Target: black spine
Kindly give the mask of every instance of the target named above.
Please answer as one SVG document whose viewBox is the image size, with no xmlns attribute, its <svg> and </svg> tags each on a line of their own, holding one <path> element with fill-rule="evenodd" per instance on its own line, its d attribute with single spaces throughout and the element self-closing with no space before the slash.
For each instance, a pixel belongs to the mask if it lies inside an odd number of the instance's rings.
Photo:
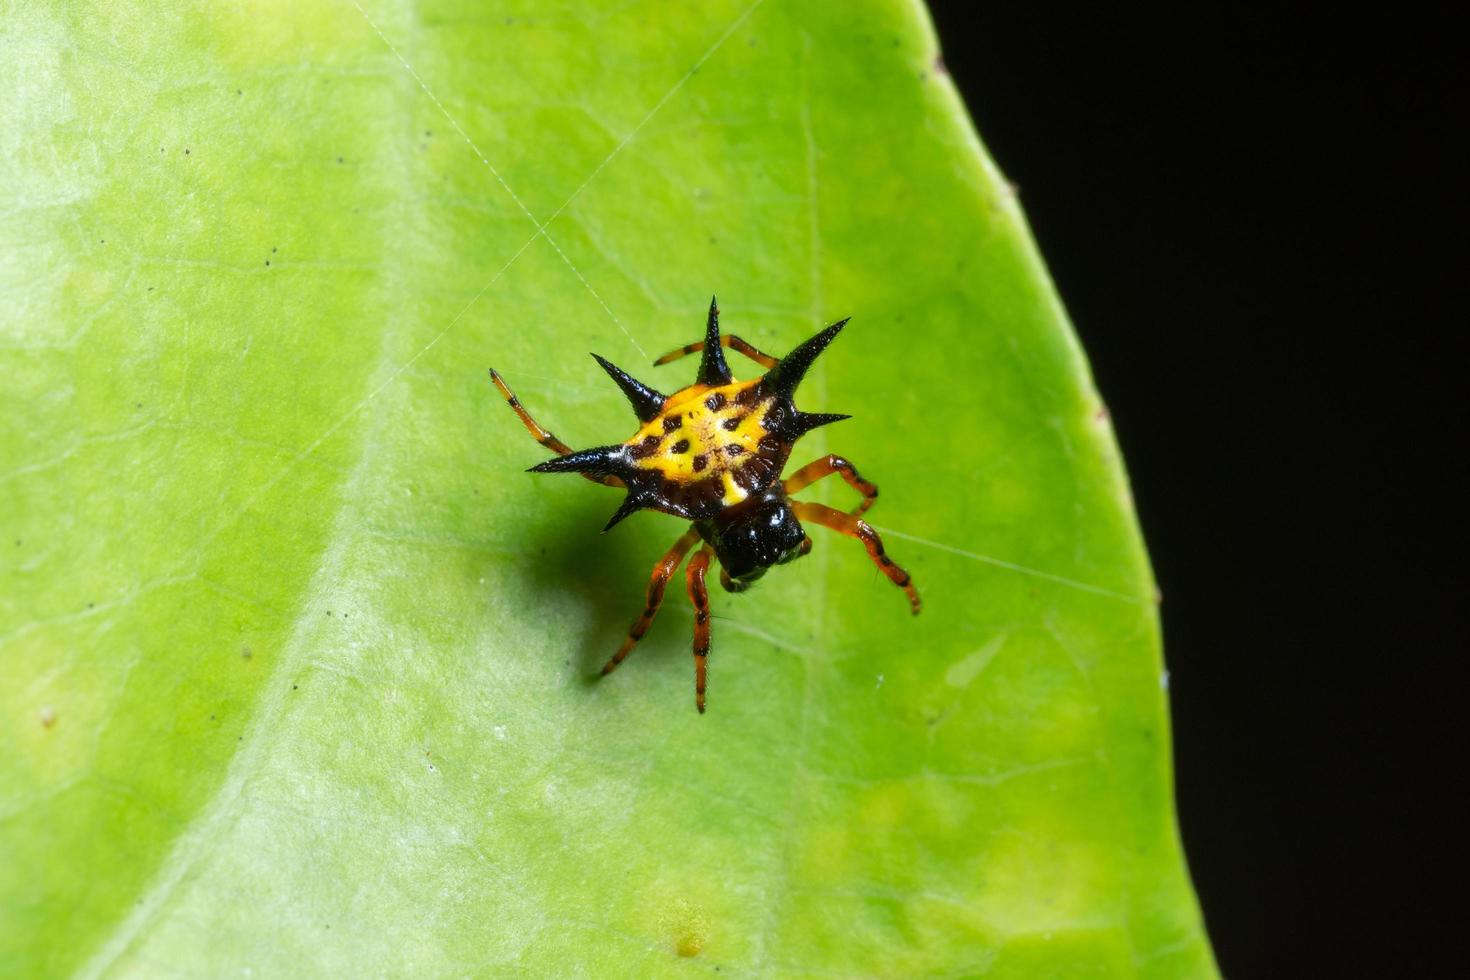
<svg viewBox="0 0 1470 980">
<path fill-rule="evenodd" d="M 790 424 L 796 438 L 819 427 L 851 418 L 851 415 L 832 413 L 813 413 L 797 412 Z"/>
<path fill-rule="evenodd" d="M 633 513 L 647 505 L 646 499 L 635 491 L 630 491 L 622 503 L 603 528 L 603 534 Z"/>
<path fill-rule="evenodd" d="M 556 457 L 529 468 L 528 472 L 549 473 L 572 472 L 584 473 L 595 476 L 623 476 L 629 469 L 625 446 L 615 445 L 587 449 Z"/>
<path fill-rule="evenodd" d="M 640 421 L 646 423 L 657 417 L 662 410 L 666 400 L 666 396 L 636 380 L 604 358 L 594 353 L 593 357 L 618 385 L 627 398 Z"/>
<path fill-rule="evenodd" d="M 817 357 L 844 327 L 849 319 L 844 319 L 829 326 L 795 348 L 764 376 L 765 386 L 774 392 L 790 398 Z"/>
<path fill-rule="evenodd" d="M 702 357 L 696 382 L 704 385 L 717 386 L 728 384 L 732 381 L 732 375 L 724 357 L 723 349 L 720 343 L 719 318 L 719 310 L 716 299 L 712 296 L 708 314 L 706 334 Z"/>
</svg>

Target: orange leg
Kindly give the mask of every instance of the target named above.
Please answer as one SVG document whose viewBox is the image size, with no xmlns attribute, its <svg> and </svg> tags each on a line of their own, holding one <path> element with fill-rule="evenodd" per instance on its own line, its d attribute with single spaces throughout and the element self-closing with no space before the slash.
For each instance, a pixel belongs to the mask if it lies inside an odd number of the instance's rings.
<svg viewBox="0 0 1470 980">
<path fill-rule="evenodd" d="M 702 714 L 706 711 L 705 697 L 707 674 L 707 661 L 710 642 L 709 611 L 709 597 L 705 579 L 713 551 L 707 543 L 690 561 L 686 571 L 688 593 L 695 610 L 695 622 L 693 646 L 693 654 L 695 669 L 695 698 L 697 710 Z"/>
<path fill-rule="evenodd" d="M 780 362 L 777 358 L 760 351 L 734 334 L 723 334 L 721 338 L 721 346 L 733 349 L 768 369 Z M 682 357 L 701 352 L 705 346 L 702 339 L 669 352 L 658 358 L 653 364 L 660 365 L 669 363 Z"/>
<path fill-rule="evenodd" d="M 854 516 L 859 516 L 866 512 L 877 499 L 879 491 L 876 485 L 862 478 L 851 463 L 842 456 L 829 455 L 809 463 L 783 481 L 783 487 L 788 494 L 792 494 L 833 473 L 839 473 L 849 485 L 863 495 L 863 501 L 850 513 Z"/>
<path fill-rule="evenodd" d="M 667 582 L 674 575 L 688 551 L 699 538 L 698 532 L 691 527 L 665 554 L 654 567 L 648 588 L 644 610 L 632 626 L 620 647 L 602 669 L 601 674 L 606 675 L 614 670 L 629 654 L 650 626 L 662 602 Z"/>
<path fill-rule="evenodd" d="M 536 441 L 559 456 L 569 455 L 573 450 L 534 420 L 521 404 L 519 400 L 497 372 L 493 368 L 489 371 L 491 379 L 507 402 Z M 626 486 L 622 480 L 614 476 L 599 476 L 583 473 L 582 475 L 593 482 L 616 487 Z"/>
<path fill-rule="evenodd" d="M 906 591 L 914 615 L 920 611 L 921 601 L 908 573 L 886 556 L 880 536 L 870 525 L 854 516 L 817 503 L 805 502 L 792 502 L 792 509 L 799 519 L 812 522 L 861 540 L 870 557 L 893 583 Z"/>
</svg>

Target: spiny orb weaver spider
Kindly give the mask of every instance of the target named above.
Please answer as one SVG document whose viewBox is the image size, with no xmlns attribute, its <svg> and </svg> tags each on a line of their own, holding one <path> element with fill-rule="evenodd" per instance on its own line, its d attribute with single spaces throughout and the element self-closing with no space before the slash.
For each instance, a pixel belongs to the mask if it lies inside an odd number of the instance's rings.
<svg viewBox="0 0 1470 980">
<path fill-rule="evenodd" d="M 861 540 L 871 558 L 894 584 L 905 590 L 914 615 L 921 611 L 920 599 L 908 573 L 887 557 L 878 533 L 859 517 L 877 500 L 878 489 L 841 456 L 827 455 L 806 465 L 784 480 L 779 479 L 797 439 L 813 429 L 851 416 L 798 411 L 792 395 L 815 359 L 849 321 L 833 323 L 780 359 L 761 352 L 737 336 L 720 334 L 718 306 L 712 297 L 705 338 L 663 355 L 653 363 L 658 366 L 703 351 L 696 383 L 667 396 L 649 388 L 598 355 L 593 356 L 625 393 L 642 426 L 628 441 L 574 452 L 532 418 L 493 367 L 489 376 L 532 436 L 558 457 L 529 468 L 531 472 L 577 472 L 593 482 L 629 490 L 626 498 L 602 530 L 606 531 L 639 509 L 650 508 L 694 522 L 654 567 L 644 609 L 601 674 L 613 672 L 647 631 L 661 604 L 666 585 L 697 541 L 704 542 L 687 566 L 687 590 L 695 611 L 694 641 L 696 708 L 704 713 L 710 629 L 706 574 L 712 557 L 721 563 L 721 585 L 729 592 L 742 592 L 771 567 L 808 554 L 813 544 L 799 522 L 804 519 Z M 817 503 L 791 500 L 788 496 L 836 472 L 864 498 L 849 514 Z M 730 347 L 768 370 L 759 379 L 734 381 L 721 347 Z"/>
</svg>

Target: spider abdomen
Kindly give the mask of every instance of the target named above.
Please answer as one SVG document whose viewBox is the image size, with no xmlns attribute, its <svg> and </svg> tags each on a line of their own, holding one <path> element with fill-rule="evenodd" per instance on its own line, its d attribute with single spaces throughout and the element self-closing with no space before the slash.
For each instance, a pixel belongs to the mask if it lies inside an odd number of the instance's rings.
<svg viewBox="0 0 1470 980">
<path fill-rule="evenodd" d="M 779 427 L 790 415 L 780 398 L 763 390 L 761 378 L 714 387 L 696 384 L 669 395 L 661 412 L 624 443 L 637 471 L 637 481 L 651 487 L 652 506 L 663 505 L 694 520 L 704 520 L 763 491 L 778 480 L 793 447 Z"/>
</svg>

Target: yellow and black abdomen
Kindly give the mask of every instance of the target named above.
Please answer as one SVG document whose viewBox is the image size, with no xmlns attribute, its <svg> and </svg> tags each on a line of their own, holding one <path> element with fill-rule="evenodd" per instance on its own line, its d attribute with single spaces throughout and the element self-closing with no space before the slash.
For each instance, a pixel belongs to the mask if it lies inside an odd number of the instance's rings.
<svg viewBox="0 0 1470 980">
<path fill-rule="evenodd" d="M 716 387 L 697 384 L 670 395 L 661 414 L 649 422 L 624 444 L 640 475 L 658 483 L 657 496 L 670 505 L 669 509 L 695 520 L 704 520 L 765 490 L 778 480 L 792 449 L 793 440 L 783 437 L 784 424 L 794 412 L 777 397 L 762 390 L 760 378 Z"/>
<path fill-rule="evenodd" d="M 722 355 L 717 306 L 712 302 L 704 341 L 686 350 L 701 349 L 703 356 L 695 384 L 666 396 L 638 381 L 597 354 L 593 355 L 624 392 L 641 424 L 634 436 L 623 442 L 564 454 L 531 468 L 537 472 L 578 472 L 599 482 L 626 486 L 629 494 L 606 525 L 605 531 L 639 509 L 650 508 L 695 521 L 711 520 L 727 508 L 735 508 L 776 485 L 796 441 L 813 428 L 843 419 L 847 415 L 801 412 L 794 406 L 793 393 L 812 362 L 847 322 L 834 323 L 777 361 L 741 343 L 744 350 L 772 365 L 759 379 L 735 381 Z"/>
</svg>

